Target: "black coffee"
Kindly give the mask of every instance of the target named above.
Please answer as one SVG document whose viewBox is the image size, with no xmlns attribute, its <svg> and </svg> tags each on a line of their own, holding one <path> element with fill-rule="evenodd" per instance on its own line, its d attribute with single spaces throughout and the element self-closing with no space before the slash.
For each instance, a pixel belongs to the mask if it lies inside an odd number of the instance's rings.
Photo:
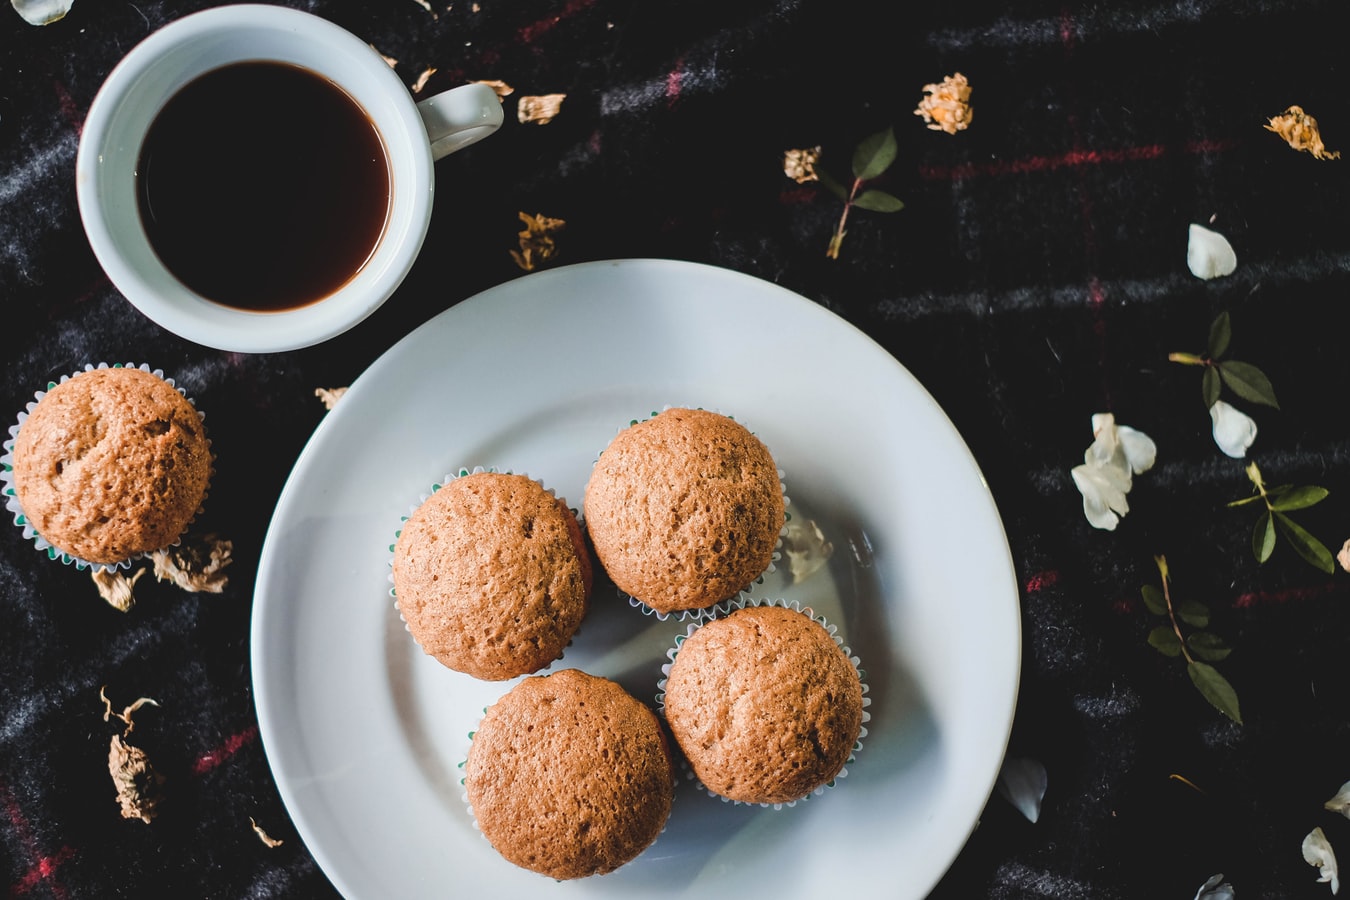
<svg viewBox="0 0 1350 900">
<path fill-rule="evenodd" d="M 173 96 L 154 120 L 141 150 L 138 168 L 139 214 L 152 246 L 165 266 L 185 285 L 214 302 L 251 310 L 279 310 L 306 305 L 326 297 L 353 277 L 369 259 L 385 227 L 390 201 L 390 174 L 381 137 L 361 107 L 337 85 L 309 70 L 283 63 L 247 62 L 225 66 L 198 77 Z"/>
</svg>

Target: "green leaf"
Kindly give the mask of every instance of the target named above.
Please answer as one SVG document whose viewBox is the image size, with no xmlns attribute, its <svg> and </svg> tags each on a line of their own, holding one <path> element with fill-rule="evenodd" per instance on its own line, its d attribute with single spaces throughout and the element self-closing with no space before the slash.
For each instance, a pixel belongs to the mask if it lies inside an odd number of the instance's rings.
<svg viewBox="0 0 1350 900">
<path fill-rule="evenodd" d="M 1219 369 L 1223 382 L 1239 396 L 1249 401 L 1279 408 L 1271 383 L 1265 374 L 1257 367 L 1248 363 L 1230 360 L 1216 365 Z"/>
<path fill-rule="evenodd" d="M 905 204 L 897 198 L 885 192 L 873 189 L 869 189 L 856 196 L 853 201 L 853 205 L 862 209 L 879 212 L 895 212 L 903 209 Z"/>
<path fill-rule="evenodd" d="M 1255 524 L 1252 541 L 1253 551 L 1258 563 L 1264 563 L 1271 557 L 1276 541 L 1276 532 L 1271 513 L 1267 511 L 1262 513 Z"/>
<path fill-rule="evenodd" d="M 1157 587 L 1150 584 L 1142 587 L 1141 591 L 1143 601 L 1148 611 L 1156 615 L 1167 615 L 1167 609 L 1165 599 L 1161 590 Z"/>
<path fill-rule="evenodd" d="M 1273 515 L 1277 526 L 1304 560 L 1327 574 L 1334 574 L 1335 564 L 1331 553 L 1319 540 L 1283 513 L 1274 511 Z"/>
<path fill-rule="evenodd" d="M 1177 615 L 1184 622 L 1195 627 L 1202 628 L 1208 626 L 1210 615 L 1209 609 L 1203 604 L 1194 600 L 1185 600 L 1177 607 Z"/>
<path fill-rule="evenodd" d="M 1229 502 L 1225 505 L 1229 508 L 1234 508 L 1250 504 L 1261 500 L 1262 498 L 1258 493 L 1251 496 L 1237 500 Z"/>
<path fill-rule="evenodd" d="M 1209 632 L 1198 632 L 1187 638 L 1187 644 L 1194 655 L 1210 662 L 1220 661 L 1230 655 L 1232 651 L 1219 636 Z"/>
<path fill-rule="evenodd" d="M 1311 507 L 1327 497 L 1330 493 L 1326 489 L 1318 486 L 1299 486 L 1288 490 L 1271 503 L 1271 508 L 1278 511 L 1291 511 Z"/>
<path fill-rule="evenodd" d="M 878 177 L 893 163 L 897 154 L 897 144 L 893 129 L 889 127 L 861 141 L 855 151 L 852 160 L 852 170 L 856 179 L 867 180 Z"/>
<path fill-rule="evenodd" d="M 1189 662 L 1188 673 L 1193 683 L 1199 691 L 1213 706 L 1238 724 L 1242 723 L 1237 695 L 1229 682 L 1213 667 L 1203 662 Z"/>
<path fill-rule="evenodd" d="M 1207 366 L 1202 379 L 1202 391 L 1204 403 L 1207 410 L 1219 399 L 1222 387 L 1221 380 L 1218 369 L 1213 366 Z"/>
<path fill-rule="evenodd" d="M 1149 644 L 1166 656 L 1173 657 L 1180 655 L 1182 648 L 1181 642 L 1174 631 L 1168 626 L 1158 626 L 1150 632 L 1147 639 Z"/>
<path fill-rule="evenodd" d="M 817 169 L 819 183 L 829 191 L 841 200 L 847 201 L 849 192 L 843 185 L 825 172 Z"/>
<path fill-rule="evenodd" d="M 1231 338 L 1231 326 L 1230 317 L 1228 311 L 1223 311 L 1212 321 L 1209 332 L 1207 354 L 1213 360 L 1218 360 L 1227 351 Z"/>
</svg>

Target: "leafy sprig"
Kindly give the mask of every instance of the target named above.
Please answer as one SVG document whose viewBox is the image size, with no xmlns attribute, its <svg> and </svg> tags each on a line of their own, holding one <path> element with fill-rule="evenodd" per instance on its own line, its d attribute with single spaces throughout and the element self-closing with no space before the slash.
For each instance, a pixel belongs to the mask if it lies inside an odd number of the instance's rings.
<svg viewBox="0 0 1350 900">
<path fill-rule="evenodd" d="M 863 189 L 864 185 L 882 175 L 896 159 L 898 147 L 893 128 L 889 127 L 864 139 L 854 151 L 851 162 L 852 182 L 849 188 L 823 171 L 817 172 L 820 183 L 844 202 L 843 212 L 831 238 L 826 255 L 833 260 L 838 258 L 849 213 L 853 207 L 876 212 L 895 212 L 904 208 L 904 203 L 889 193 L 875 188 Z"/>
<path fill-rule="evenodd" d="M 1167 623 L 1153 628 L 1148 635 L 1148 643 L 1164 655 L 1170 657 L 1184 657 L 1190 679 L 1201 695 L 1219 711 L 1237 723 L 1242 724 L 1239 702 L 1233 686 L 1209 663 L 1224 660 L 1232 651 L 1219 636 L 1207 630 L 1196 630 L 1187 635 L 1183 633 L 1182 624 L 1198 629 L 1206 629 L 1210 621 L 1209 608 L 1196 600 L 1186 600 L 1179 604 L 1174 603 L 1170 589 L 1170 576 L 1165 556 L 1156 556 L 1155 561 L 1160 573 L 1161 589 L 1153 585 L 1145 585 L 1141 591 L 1145 607 L 1154 615 L 1166 617 Z"/>
<path fill-rule="evenodd" d="M 1205 408 L 1209 410 L 1219 398 L 1225 385 L 1242 399 L 1279 409 L 1279 405 L 1269 378 L 1256 366 L 1247 362 L 1224 358 L 1228 351 L 1232 335 L 1231 320 L 1228 311 L 1222 311 L 1210 325 L 1206 352 L 1202 354 L 1175 352 L 1169 354 L 1169 361 L 1205 367 L 1201 385 Z"/>
<path fill-rule="evenodd" d="M 1298 554 L 1310 564 L 1328 574 L 1333 574 L 1335 566 L 1333 556 L 1325 545 L 1291 518 L 1288 513 L 1314 506 L 1329 495 L 1328 489 L 1314 485 L 1283 485 L 1267 488 L 1258 465 L 1252 461 L 1245 470 L 1256 491 L 1254 495 L 1230 502 L 1226 506 L 1233 508 L 1263 501 L 1265 508 L 1255 523 L 1252 539 L 1253 552 L 1258 563 L 1265 563 L 1272 555 L 1279 535 L 1283 535 Z"/>
</svg>

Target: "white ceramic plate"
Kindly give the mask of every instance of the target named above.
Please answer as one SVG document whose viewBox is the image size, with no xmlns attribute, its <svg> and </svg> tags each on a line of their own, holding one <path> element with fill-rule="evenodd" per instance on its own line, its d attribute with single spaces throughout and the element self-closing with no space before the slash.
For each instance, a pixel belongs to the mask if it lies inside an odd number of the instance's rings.
<svg viewBox="0 0 1350 900">
<path fill-rule="evenodd" d="M 280 792 L 305 843 L 339 891 L 353 900 L 462 896 L 502 897 L 925 896 L 959 853 L 992 789 L 1011 727 L 1021 661 L 1018 595 L 1006 539 L 993 499 L 966 446 L 932 398 L 896 360 L 854 327 L 811 301 L 761 280 L 725 270 L 675 261 L 629 260 L 576 265 L 522 277 L 462 302 L 414 331 L 372 364 L 318 428 L 284 486 L 263 548 L 251 622 L 253 678 L 261 733 Z M 484 683 L 445 669 L 414 646 L 388 596 L 389 548 L 402 519 L 432 483 L 461 467 L 494 466 L 539 478 L 577 509 L 593 460 L 620 427 L 669 405 L 701 406 L 734 415 L 764 439 L 784 472 L 793 516 L 817 522 L 835 549 L 828 566 L 796 585 L 783 561 L 754 593 L 802 601 L 837 625 L 865 670 L 870 689 L 870 732 L 847 776 L 822 794 L 781 810 L 723 803 L 681 783 L 666 831 L 644 855 L 609 875 L 559 883 L 505 863 L 475 829 L 463 802 L 459 767 L 482 710 L 516 682 Z M 666 649 L 684 626 L 633 610 L 603 579 L 581 632 L 554 668 L 575 667 L 612 678 L 652 702 Z"/>
</svg>

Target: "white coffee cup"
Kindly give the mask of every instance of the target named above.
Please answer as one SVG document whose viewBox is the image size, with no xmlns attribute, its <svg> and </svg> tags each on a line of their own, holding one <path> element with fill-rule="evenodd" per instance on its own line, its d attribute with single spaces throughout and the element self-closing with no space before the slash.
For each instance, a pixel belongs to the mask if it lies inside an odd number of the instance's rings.
<svg viewBox="0 0 1350 900">
<path fill-rule="evenodd" d="M 143 40 L 113 69 L 92 103 L 83 128 L 76 163 L 76 189 L 81 219 L 94 253 L 115 287 L 146 316 L 174 334 L 213 348 L 242 352 L 275 352 L 313 345 L 342 333 L 366 318 L 391 296 L 411 268 L 428 231 L 435 180 L 434 161 L 493 133 L 503 121 L 501 102 L 486 84 L 467 84 L 417 102 L 386 61 L 370 45 L 330 21 L 295 9 L 257 4 L 240 4 L 207 9 L 172 22 Z M 339 289 L 318 301 L 280 311 L 256 312 L 215 303 L 185 286 L 160 262 L 139 216 L 137 168 L 143 142 L 158 113 L 175 94 L 202 74 L 233 63 L 268 60 L 301 66 L 337 84 L 365 111 L 383 141 L 390 177 L 390 198 L 384 232 L 367 262 Z"/>
</svg>

